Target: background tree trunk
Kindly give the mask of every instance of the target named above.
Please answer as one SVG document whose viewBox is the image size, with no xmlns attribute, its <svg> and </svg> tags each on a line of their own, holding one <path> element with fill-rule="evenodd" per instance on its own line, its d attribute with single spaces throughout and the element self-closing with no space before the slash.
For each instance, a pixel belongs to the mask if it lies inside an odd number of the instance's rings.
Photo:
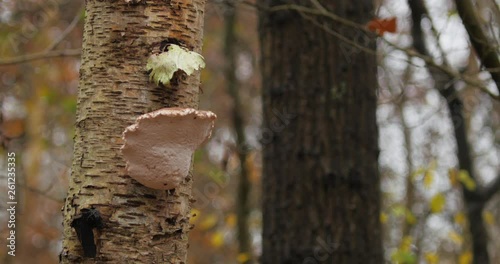
<svg viewBox="0 0 500 264">
<path fill-rule="evenodd" d="M 376 102 L 377 74 L 376 57 L 372 54 L 364 53 L 341 41 L 295 12 L 289 11 L 270 12 L 262 11 L 260 15 L 260 30 L 262 57 L 264 125 L 262 138 L 263 150 L 263 263 L 383 263 L 381 232 L 379 221 L 380 199 L 378 164 L 378 136 L 376 120 Z M 347 19 L 360 23 L 366 23 L 372 16 L 372 1 L 335 0 L 322 2 L 326 8 Z M 373 50 L 376 44 L 361 32 L 339 25 L 332 25 L 337 32 Z M 266 6 L 280 5 L 283 1 L 272 1 L 260 0 L 260 4 Z M 287 4 L 310 5 L 310 1 L 287 1 Z"/>
<path fill-rule="evenodd" d="M 446 102 L 447 107 L 450 119 L 452 122 L 457 151 L 458 167 L 462 170 L 466 170 L 474 182 L 478 182 L 478 177 L 474 168 L 474 163 L 473 152 L 469 145 L 469 139 L 467 127 L 467 123 L 464 117 L 464 106 L 460 95 L 456 88 L 454 79 L 436 67 L 428 66 L 429 72 L 435 84 L 434 85 Z M 471 236 L 473 259 L 473 264 L 488 264 L 490 261 L 488 250 L 488 234 L 485 223 L 483 220 L 483 210 L 488 202 L 498 190 L 500 185 L 500 175 L 488 186 L 479 188 L 472 190 L 467 189 L 466 186 L 462 186 L 462 190 L 465 208 L 467 212 L 468 225 Z M 429 14 L 423 0 L 408 1 L 412 14 L 412 29 L 413 45 L 418 52 L 427 56 L 431 55 L 426 46 L 423 32 L 421 26 L 421 20 Z M 446 57 L 439 44 L 438 44 L 443 60 L 443 66 L 450 66 L 446 59 Z M 490 54 L 477 52 L 479 59 L 483 61 L 481 56 L 492 55 Z M 476 50 L 478 48 L 471 38 L 471 42 Z M 468 28 L 466 19 L 463 24 Z M 459 6 L 456 7 L 460 10 Z"/>
<path fill-rule="evenodd" d="M 225 22 L 224 27 L 225 38 L 224 45 L 224 52 L 226 61 L 225 72 L 225 76 L 227 84 L 227 90 L 233 102 L 232 113 L 232 121 L 236 137 L 236 149 L 240 166 L 237 194 L 236 210 L 237 214 L 237 237 L 240 254 L 247 254 L 248 260 L 242 263 L 251 263 L 253 256 L 251 238 L 249 227 L 249 215 L 251 211 L 250 202 L 251 183 L 249 177 L 249 171 L 247 162 L 248 154 L 248 150 L 244 128 L 245 126 L 243 115 L 243 108 L 240 97 L 239 90 L 241 88 L 236 77 L 237 52 L 236 47 L 237 44 L 236 35 L 237 9 L 232 4 L 228 3 L 224 13 L 224 18 Z"/>
<path fill-rule="evenodd" d="M 97 235 L 97 256 L 94 261 L 120 263 L 185 263 L 187 250 L 187 234 L 190 228 L 189 219 L 192 179 L 191 175 L 178 189 L 170 191 L 157 191 L 143 186 L 125 175 L 125 163 L 120 152 L 122 131 L 133 122 L 137 116 L 164 107 L 178 106 L 196 108 L 198 104 L 199 74 L 192 75 L 169 88 L 157 87 L 149 82 L 145 67 L 148 56 L 153 52 L 159 52 L 162 41 L 175 40 L 185 43 L 189 49 L 200 52 L 205 0 L 139 1 L 101 1 L 88 0 L 86 4 L 86 14 L 78 103 L 72 175 L 64 208 L 64 233 L 63 248 L 60 257 L 62 263 L 82 263 L 83 253 L 74 229 L 70 225 L 74 216 L 79 214 L 81 209 L 95 207 L 103 216 L 104 226 Z"/>
</svg>

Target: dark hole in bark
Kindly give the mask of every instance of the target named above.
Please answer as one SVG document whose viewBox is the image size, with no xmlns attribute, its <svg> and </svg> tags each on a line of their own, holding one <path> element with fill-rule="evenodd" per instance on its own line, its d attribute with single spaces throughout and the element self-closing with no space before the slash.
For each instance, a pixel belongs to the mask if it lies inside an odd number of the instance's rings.
<svg viewBox="0 0 500 264">
<path fill-rule="evenodd" d="M 175 38 L 166 38 L 166 39 L 160 42 L 160 52 L 165 52 L 169 45 L 174 44 L 183 47 L 187 47 L 186 43 L 181 40 L 179 40 Z"/>
<path fill-rule="evenodd" d="M 100 229 L 103 227 L 103 223 L 102 218 L 98 210 L 93 207 L 81 209 L 80 214 L 74 217 L 71 223 L 71 227 L 75 229 L 78 238 L 82 246 L 84 252 L 84 256 L 92 258 L 96 257 L 97 252 L 95 243 L 94 234 L 94 228 Z"/>
</svg>

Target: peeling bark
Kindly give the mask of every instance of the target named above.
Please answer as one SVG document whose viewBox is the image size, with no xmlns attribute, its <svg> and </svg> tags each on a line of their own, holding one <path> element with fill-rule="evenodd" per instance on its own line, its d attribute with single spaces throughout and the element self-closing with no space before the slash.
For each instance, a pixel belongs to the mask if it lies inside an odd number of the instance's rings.
<svg viewBox="0 0 500 264">
<path fill-rule="evenodd" d="M 103 220 L 103 228 L 96 232 L 97 257 L 93 261 L 120 263 L 186 263 L 190 208 L 193 200 L 191 195 L 192 173 L 176 190 L 166 191 L 154 190 L 143 186 L 125 174 L 125 163 L 120 152 L 122 131 L 132 124 L 137 116 L 164 107 L 198 107 L 199 75 L 181 76 L 172 87 L 158 87 L 150 82 L 145 68 L 148 55 L 159 50 L 163 40 L 172 39 L 185 44 L 191 50 L 200 53 L 205 0 L 103 1 L 87 0 L 86 5 L 86 14 L 75 133 L 75 143 L 71 177 L 68 194 L 63 210 L 64 216 L 64 232 L 63 249 L 60 256 L 61 263 L 80 263 L 84 261 L 83 252 L 75 231 L 69 224 L 84 209 L 94 207 L 99 211 Z"/>
</svg>

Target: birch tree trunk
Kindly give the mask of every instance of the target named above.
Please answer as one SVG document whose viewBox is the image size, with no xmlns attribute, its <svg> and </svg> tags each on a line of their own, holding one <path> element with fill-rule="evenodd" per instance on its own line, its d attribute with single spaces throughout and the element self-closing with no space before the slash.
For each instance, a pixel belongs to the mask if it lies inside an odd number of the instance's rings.
<svg viewBox="0 0 500 264">
<path fill-rule="evenodd" d="M 94 208 L 100 212 L 103 220 L 103 228 L 95 232 L 97 255 L 92 261 L 120 263 L 185 263 L 186 259 L 190 209 L 192 200 L 191 191 L 192 175 L 179 187 L 171 191 L 160 191 L 147 188 L 125 175 L 125 163 L 120 152 L 122 131 L 134 122 L 137 116 L 160 108 L 177 106 L 198 108 L 199 74 L 195 74 L 181 80 L 170 88 L 159 87 L 149 82 L 145 68 L 147 59 L 152 52 L 158 52 L 163 44 L 173 41 L 183 43 L 191 50 L 200 52 L 202 43 L 203 23 L 205 0 L 131 0 L 107 1 L 87 0 L 80 77 L 73 163 L 68 195 L 63 209 L 64 217 L 64 234 L 63 247 L 60 257 L 61 263 L 79 263 L 91 261 L 84 257 L 81 245 L 71 222 L 83 209 Z"/>
</svg>

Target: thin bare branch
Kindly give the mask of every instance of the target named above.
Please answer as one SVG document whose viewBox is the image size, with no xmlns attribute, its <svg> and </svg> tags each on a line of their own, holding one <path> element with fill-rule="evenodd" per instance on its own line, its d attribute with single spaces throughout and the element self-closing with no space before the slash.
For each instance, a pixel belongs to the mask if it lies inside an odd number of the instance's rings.
<svg viewBox="0 0 500 264">
<path fill-rule="evenodd" d="M 67 36 L 76 26 L 80 20 L 81 16 L 82 15 L 80 15 L 83 9 L 83 7 L 80 9 L 79 9 L 77 13 L 68 27 L 66 27 L 66 29 L 47 47 L 45 51 L 51 51 L 55 49 L 60 42 L 64 40 Z"/>
<path fill-rule="evenodd" d="M 0 66 L 5 66 L 33 61 L 38 60 L 50 58 L 65 57 L 71 57 L 80 56 L 81 52 L 81 49 L 67 49 L 69 50 L 64 50 L 48 51 L 37 53 L 23 55 L 16 57 L 9 58 L 3 59 L 0 60 Z"/>
<path fill-rule="evenodd" d="M 304 18 L 310 21 L 316 26 L 320 27 L 321 28 L 326 32 L 355 47 L 358 49 L 370 54 L 375 55 L 376 55 L 376 50 L 373 50 L 369 48 L 365 47 L 361 45 L 355 41 L 350 40 L 350 39 L 345 37 L 341 34 L 331 29 L 327 26 L 324 24 L 320 24 L 320 23 L 309 16 L 304 16 L 306 15 L 301 14 Z"/>
<path fill-rule="evenodd" d="M 500 100 L 500 95 L 496 95 L 491 91 L 482 83 L 447 66 L 436 63 L 433 58 L 422 54 L 413 49 L 400 47 L 383 38 L 380 38 L 384 43 L 397 50 L 405 52 L 410 57 L 416 57 L 421 59 L 429 65 L 434 67 L 442 71 L 453 78 L 462 80 L 468 84 L 477 87 L 496 100 Z M 267 9 L 270 12 L 275 12 L 289 10 L 294 10 L 298 12 L 313 15 L 322 16 L 350 27 L 363 31 L 368 34 L 374 34 L 366 26 L 341 17 L 327 10 L 323 7 L 317 8 L 313 8 L 292 4 L 287 4 L 271 7 Z"/>
</svg>

